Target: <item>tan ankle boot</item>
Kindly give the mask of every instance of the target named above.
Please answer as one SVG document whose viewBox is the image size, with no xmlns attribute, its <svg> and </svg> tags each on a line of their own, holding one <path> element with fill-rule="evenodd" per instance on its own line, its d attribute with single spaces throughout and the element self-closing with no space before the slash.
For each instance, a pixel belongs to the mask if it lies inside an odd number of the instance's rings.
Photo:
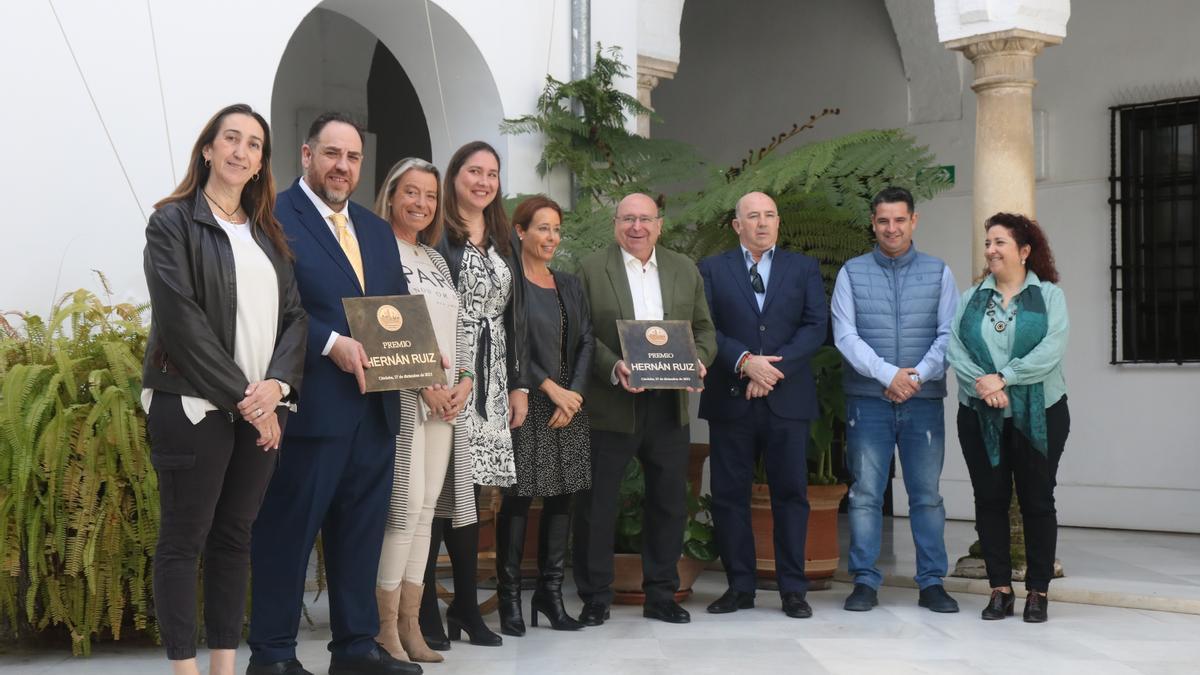
<svg viewBox="0 0 1200 675">
<path fill-rule="evenodd" d="M 419 620 L 420 605 L 424 586 L 404 580 L 401 586 L 399 609 L 399 620 L 398 631 L 401 644 L 413 662 L 439 663 L 444 660 L 443 656 L 429 648 L 420 629 Z"/>
<path fill-rule="evenodd" d="M 376 594 L 379 616 L 380 632 L 376 639 L 393 658 L 406 662 L 410 660 L 399 638 L 398 631 L 398 616 L 402 590 L 402 586 L 389 591 L 377 586 Z"/>
</svg>

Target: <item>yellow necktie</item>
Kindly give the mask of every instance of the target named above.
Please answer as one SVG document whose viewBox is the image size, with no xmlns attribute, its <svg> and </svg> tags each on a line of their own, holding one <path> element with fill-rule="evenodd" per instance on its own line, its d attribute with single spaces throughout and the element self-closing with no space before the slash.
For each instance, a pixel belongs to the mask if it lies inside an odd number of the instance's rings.
<svg viewBox="0 0 1200 675">
<path fill-rule="evenodd" d="M 365 282 L 363 273 L 361 256 L 357 241 L 348 229 L 346 215 L 339 213 L 335 213 L 329 216 L 334 225 L 338 242 L 348 259 L 360 283 L 360 287 L 365 291 Z"/>
</svg>

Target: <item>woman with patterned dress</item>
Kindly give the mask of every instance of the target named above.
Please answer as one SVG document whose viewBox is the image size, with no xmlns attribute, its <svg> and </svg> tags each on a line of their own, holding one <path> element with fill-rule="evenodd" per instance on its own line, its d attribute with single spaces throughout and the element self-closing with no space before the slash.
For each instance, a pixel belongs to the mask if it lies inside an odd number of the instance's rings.
<svg viewBox="0 0 1200 675">
<path fill-rule="evenodd" d="M 1027 596 L 1023 615 L 1026 622 L 1039 623 L 1047 621 L 1047 590 L 1053 574 L 1057 533 L 1054 493 L 1057 471 L 1071 425 L 1063 366 L 1069 331 L 1067 306 L 1047 238 L 1037 222 L 1018 214 L 998 213 L 985 221 L 987 270 L 983 279 L 964 293 L 953 322 L 947 357 L 959 381 L 958 435 L 974 491 L 977 530 L 992 593 L 981 619 L 998 620 L 1014 614 L 1010 545 L 1009 506 L 1014 483 L 1025 532 Z"/>
<path fill-rule="evenodd" d="M 527 349 L 523 286 L 519 252 L 500 200 L 499 156 L 489 144 L 477 140 L 462 147 L 451 158 L 444 181 L 445 232 L 437 247 L 447 263 L 461 302 L 459 327 L 465 347 L 458 360 L 462 377 L 473 380 L 463 404 L 461 444 L 456 433 L 455 449 L 456 461 L 447 476 L 441 500 L 471 506 L 455 510 L 456 519 L 434 518 L 420 621 L 427 642 L 434 648 L 449 648 L 437 609 L 435 587 L 436 560 L 443 537 L 453 566 L 455 598 L 446 611 L 450 637 L 457 640 L 465 629 L 472 644 L 497 647 L 503 642 L 483 621 L 476 598 L 476 579 L 478 564 L 477 485 L 508 487 L 517 480 L 510 429 L 521 425 L 526 415 L 528 390 L 524 378 Z"/>
<path fill-rule="evenodd" d="M 379 566 L 376 592 L 380 618 L 379 642 L 395 659 L 440 663 L 444 658 L 426 645 L 419 628 L 418 615 L 429 548 L 430 532 L 435 514 L 451 517 L 454 509 L 436 510 L 453 453 L 453 442 L 461 427 L 455 423 L 464 415 L 464 403 L 473 383 L 462 368 L 452 368 L 446 377 L 453 387 L 438 386 L 400 392 L 400 429 L 396 438 L 393 489 Z M 376 203 L 375 212 L 392 226 L 410 293 L 424 297 L 441 354 L 451 365 L 466 348 L 459 341 L 460 302 L 448 266 L 432 245 L 439 241 L 444 224 L 439 196 L 439 170 L 419 157 L 400 160 L 388 173 Z M 468 511 L 474 507 L 472 500 L 459 506 Z"/>
<path fill-rule="evenodd" d="M 583 626 L 565 612 L 562 595 L 571 495 L 591 487 L 589 425 L 582 398 L 594 348 L 589 310 L 580 279 L 570 274 L 551 270 L 548 266 L 561 240 L 562 209 L 554 201 L 540 195 L 525 200 L 514 210 L 513 221 L 520 238 L 530 350 L 527 369 L 531 382 L 538 388 L 529 395 L 529 412 L 524 424 L 513 431 L 517 484 L 507 489 L 497 521 L 497 578 L 502 634 L 520 636 L 526 632 L 521 610 L 520 584 L 528 511 L 534 497 L 542 497 L 538 545 L 538 584 L 531 601 L 531 621 L 536 627 L 539 613 L 544 614 L 555 630 L 578 630 Z"/>
</svg>

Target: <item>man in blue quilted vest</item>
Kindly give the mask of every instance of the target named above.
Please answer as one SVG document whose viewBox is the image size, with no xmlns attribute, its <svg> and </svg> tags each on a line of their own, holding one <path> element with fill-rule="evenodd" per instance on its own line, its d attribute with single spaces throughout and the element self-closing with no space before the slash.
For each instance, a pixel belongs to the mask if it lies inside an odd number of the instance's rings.
<svg viewBox="0 0 1200 675">
<path fill-rule="evenodd" d="M 874 251 L 852 259 L 838 272 L 832 302 L 835 344 L 845 359 L 844 379 L 847 407 L 847 453 L 854 482 L 849 491 L 851 532 L 848 568 L 856 583 L 843 608 L 850 611 L 868 611 L 875 606 L 882 575 L 876 565 L 881 543 L 883 498 L 896 448 L 909 503 L 909 518 L 916 551 L 916 581 L 919 588 L 919 605 L 936 612 L 958 612 L 957 602 L 945 592 L 942 579 L 948 572 L 944 536 L 945 509 L 938 489 L 944 454 L 945 355 L 958 296 L 952 272 L 943 260 L 917 251 L 912 240 L 919 219 L 909 190 L 889 186 L 871 201 L 871 215 L 876 244 Z"/>
</svg>

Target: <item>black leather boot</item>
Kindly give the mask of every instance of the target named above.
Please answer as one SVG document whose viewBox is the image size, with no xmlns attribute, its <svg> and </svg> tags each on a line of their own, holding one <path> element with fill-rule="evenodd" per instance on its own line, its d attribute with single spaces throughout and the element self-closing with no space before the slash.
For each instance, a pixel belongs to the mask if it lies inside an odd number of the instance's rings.
<svg viewBox="0 0 1200 675">
<path fill-rule="evenodd" d="M 443 627 L 437 595 L 437 580 L 436 576 L 437 560 L 440 554 L 443 527 L 449 528 L 450 520 L 445 518 L 434 518 L 431 528 L 430 550 L 428 555 L 424 581 L 424 588 L 419 611 L 419 621 L 421 632 L 429 648 L 438 651 L 448 651 L 451 645 Z"/>
<path fill-rule="evenodd" d="M 443 533 L 453 570 L 455 598 L 446 611 L 447 630 L 451 640 L 461 639 L 461 633 L 466 630 L 471 644 L 481 646 L 502 646 L 502 638 L 490 630 L 481 616 L 477 597 L 476 576 L 478 568 L 478 523 L 457 528 L 446 527 Z"/>
<path fill-rule="evenodd" d="M 539 529 L 538 557 L 539 573 L 538 585 L 531 599 L 531 624 L 537 626 L 539 612 L 545 616 L 554 630 L 574 631 L 583 628 L 583 624 L 568 615 L 564 607 L 562 592 L 569 524 L 569 516 L 565 514 L 548 514 L 543 512 Z"/>
<path fill-rule="evenodd" d="M 527 522 L 526 515 L 510 515 L 501 510 L 496 519 L 496 563 L 498 608 L 502 635 L 523 636 L 526 630 L 522 615 L 521 598 L 521 561 L 523 556 Z"/>
</svg>

